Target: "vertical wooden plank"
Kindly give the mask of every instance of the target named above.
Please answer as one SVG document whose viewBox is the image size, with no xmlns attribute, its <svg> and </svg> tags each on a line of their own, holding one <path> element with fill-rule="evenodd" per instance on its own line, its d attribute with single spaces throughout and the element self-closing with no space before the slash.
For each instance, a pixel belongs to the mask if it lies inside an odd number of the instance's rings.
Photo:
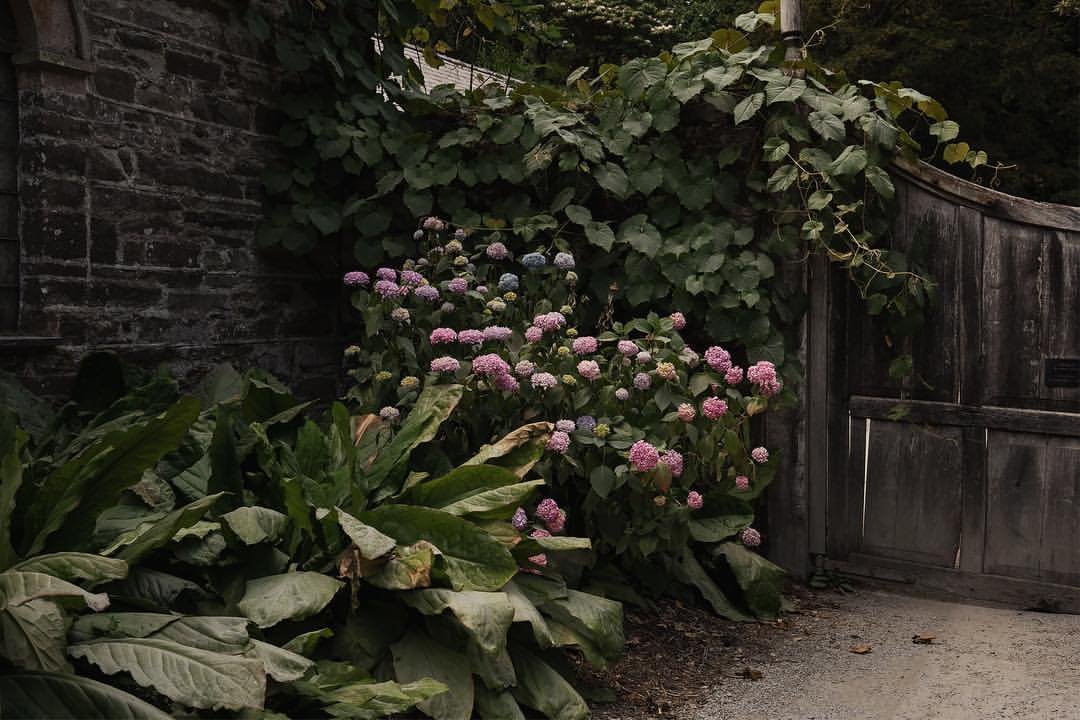
<svg viewBox="0 0 1080 720">
<path fill-rule="evenodd" d="M 1040 436 L 1023 436 L 1001 431 L 990 431 L 989 436 L 987 522 L 984 559 L 984 572 L 1022 578 L 1038 579 L 1043 516 L 1045 465 L 1045 452 Z"/>
<path fill-rule="evenodd" d="M 865 523 L 861 552 L 942 567 L 953 567 L 961 536 L 961 430 L 955 427 L 918 425 L 898 422 L 874 421 L 871 426 L 866 478 Z"/>
<path fill-rule="evenodd" d="M 1039 575 L 1042 580 L 1080 587 L 1080 439 L 1056 438 L 1047 442 L 1044 485 L 1045 491 L 1042 541 L 1039 556 Z"/>
<path fill-rule="evenodd" d="M 849 351 L 852 346 L 849 322 L 850 284 L 846 276 L 839 270 L 831 270 L 829 280 L 828 325 L 827 342 L 828 352 L 824 363 L 827 369 L 826 404 L 828 434 L 826 438 L 828 448 L 825 463 L 824 488 L 819 478 L 815 483 L 814 497 L 820 508 L 823 494 L 826 511 L 826 529 L 825 544 L 827 555 L 837 559 L 845 559 L 852 548 L 855 537 L 851 530 L 851 516 L 858 505 L 851 505 L 850 494 L 852 452 L 848 440 L 852 425 L 857 424 L 862 430 L 862 421 L 855 423 L 848 415 L 848 401 L 851 393 Z"/>
<path fill-rule="evenodd" d="M 1043 345 L 1044 357 L 1080 357 L 1080 234 L 1061 231 L 1053 232 L 1047 231 L 1044 248 L 1041 296 L 1045 297 L 1045 323 L 1047 329 Z M 1037 395 L 1043 400 L 1042 407 L 1059 411 L 1080 412 L 1080 388 L 1053 388 L 1046 386 L 1041 374 Z"/>
<path fill-rule="evenodd" d="M 805 386 L 807 472 L 809 477 L 808 500 L 809 507 L 808 546 L 809 553 L 818 554 L 826 553 L 828 491 L 830 479 L 829 453 L 830 431 L 840 432 L 830 424 L 829 409 L 830 396 L 835 390 L 830 382 L 830 297 L 832 293 L 829 261 L 819 254 L 812 259 L 810 265 L 810 303 L 807 342 L 807 382 Z"/>
<path fill-rule="evenodd" d="M 871 423 L 870 419 L 851 417 L 841 426 L 846 432 L 844 438 L 846 451 L 831 464 L 829 491 L 829 513 L 827 531 L 828 556 L 833 559 L 846 560 L 850 553 L 858 547 L 862 524 L 863 486 L 862 482 L 865 463 L 865 430 Z"/>
<path fill-rule="evenodd" d="M 986 443 L 987 431 L 980 427 L 965 427 L 962 432 L 962 461 L 961 480 L 962 490 L 960 570 L 978 573 L 983 572 L 983 561 L 986 529 L 987 481 L 987 447 Z"/>
<path fill-rule="evenodd" d="M 979 384 L 982 389 L 980 404 L 1032 407 L 1037 397 L 1043 355 L 1040 344 L 1043 334 L 1043 316 L 1039 292 L 1044 233 L 1037 228 L 986 218 L 984 222 L 984 241 L 986 249 L 983 268 L 982 310 L 984 373 Z"/>
<path fill-rule="evenodd" d="M 960 329 L 959 364 L 957 402 L 963 404 L 981 404 L 985 361 L 984 349 L 982 345 L 983 333 L 982 305 L 984 268 L 983 264 L 986 251 L 983 234 L 983 217 L 978 211 L 961 206 L 958 210 L 957 218 L 959 231 L 965 239 L 960 251 L 962 255 L 959 270 L 960 295 L 959 299 Z"/>
</svg>

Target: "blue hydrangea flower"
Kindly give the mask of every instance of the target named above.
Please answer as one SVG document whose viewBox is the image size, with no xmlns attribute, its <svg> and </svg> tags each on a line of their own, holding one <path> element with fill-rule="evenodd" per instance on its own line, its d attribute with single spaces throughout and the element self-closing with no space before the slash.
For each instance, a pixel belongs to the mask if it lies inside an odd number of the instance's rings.
<svg viewBox="0 0 1080 720">
<path fill-rule="evenodd" d="M 504 291 L 516 291 L 519 287 L 519 279 L 517 275 L 510 273 L 505 273 L 500 278 L 498 282 L 499 288 Z"/>
<path fill-rule="evenodd" d="M 564 270 L 569 270 L 575 268 L 575 259 L 570 253 L 560 252 L 554 257 L 554 265 L 558 268 Z"/>
<path fill-rule="evenodd" d="M 535 269 L 543 267 L 547 264 L 547 260 L 542 254 L 534 252 L 535 253 L 528 253 L 521 258 L 521 264 L 530 269 Z"/>
<path fill-rule="evenodd" d="M 576 421 L 576 428 L 580 431 L 591 433 L 595 428 L 597 424 L 596 419 L 592 416 L 585 415 L 580 417 Z"/>
</svg>

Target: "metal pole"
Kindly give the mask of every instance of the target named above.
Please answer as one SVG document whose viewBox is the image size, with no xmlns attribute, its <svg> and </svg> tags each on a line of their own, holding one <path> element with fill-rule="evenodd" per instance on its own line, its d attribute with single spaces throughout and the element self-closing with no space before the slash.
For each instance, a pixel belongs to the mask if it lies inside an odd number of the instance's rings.
<svg viewBox="0 0 1080 720">
<path fill-rule="evenodd" d="M 780 13 L 781 37 L 787 45 L 786 58 L 789 62 L 801 59 L 801 50 L 803 42 L 803 37 L 801 11 L 801 0 L 780 0 Z"/>
</svg>

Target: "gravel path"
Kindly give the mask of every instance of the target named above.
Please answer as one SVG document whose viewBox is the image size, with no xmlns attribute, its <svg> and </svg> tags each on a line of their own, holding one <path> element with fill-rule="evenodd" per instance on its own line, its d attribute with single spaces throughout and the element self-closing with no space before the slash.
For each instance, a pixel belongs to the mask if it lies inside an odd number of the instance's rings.
<svg viewBox="0 0 1080 720">
<path fill-rule="evenodd" d="M 798 632 L 779 638 L 767 654 L 751 666 L 763 674 L 758 681 L 724 679 L 694 707 L 681 709 L 680 720 L 996 720 L 1001 718 L 1080 720 L 1080 616 L 1046 614 L 939 601 L 870 590 L 840 600 L 838 609 L 819 613 L 816 623 L 800 623 Z M 914 634 L 936 635 L 931 644 L 914 644 Z M 854 654 L 850 649 L 863 644 L 873 648 L 868 654 Z"/>
</svg>

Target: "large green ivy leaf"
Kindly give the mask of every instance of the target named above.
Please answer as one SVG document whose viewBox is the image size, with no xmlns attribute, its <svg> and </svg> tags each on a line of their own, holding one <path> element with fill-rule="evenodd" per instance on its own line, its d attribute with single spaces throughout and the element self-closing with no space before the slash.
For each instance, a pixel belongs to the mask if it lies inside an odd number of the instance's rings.
<svg viewBox="0 0 1080 720">
<path fill-rule="evenodd" d="M 854 174 L 860 172 L 866 166 L 868 159 L 866 151 L 861 147 L 852 145 L 845 148 L 837 158 L 832 163 L 829 168 L 830 174 L 840 176 Z"/>
<path fill-rule="evenodd" d="M 668 72 L 667 67 L 659 58 L 638 58 L 631 61 L 619 68 L 617 83 L 629 100 L 635 100 L 641 97 L 647 89 L 664 80 Z"/>
<path fill-rule="evenodd" d="M 262 708 L 266 687 L 266 672 L 261 661 L 240 656 L 223 654 L 186 646 L 169 640 L 141 638 L 95 640 L 68 646 L 70 656 L 93 663 L 105 674 L 128 673 L 139 686 L 151 688 L 174 701 L 194 708 L 219 710 L 224 709 Z"/>
<path fill-rule="evenodd" d="M 551 720 L 586 720 L 591 716 L 587 703 L 566 679 L 553 668 L 526 648 L 515 644 L 511 648 L 511 653 L 520 683 L 512 691 L 515 698 L 521 703 L 538 710 Z"/>
<path fill-rule="evenodd" d="M 254 579 L 247 582 L 244 594 L 237 607 L 241 613 L 261 627 L 270 627 L 286 620 L 300 620 L 320 612 L 333 598 L 343 583 L 321 573 L 311 572 L 293 572 Z"/>
<path fill-rule="evenodd" d="M 740 124 L 749 120 L 760 110 L 764 103 L 765 96 L 764 93 L 758 92 L 747 96 L 736 104 L 733 111 L 734 121 L 736 125 Z"/>
<path fill-rule="evenodd" d="M 505 593 L 495 592 L 456 591 L 445 589 L 426 589 L 402 593 L 399 597 L 409 605 L 426 615 L 437 615 L 449 610 L 474 639 L 480 648 L 487 654 L 495 654 L 505 650 L 507 634 L 515 614 L 515 608 Z"/>
<path fill-rule="evenodd" d="M 15 565 L 11 569 L 16 571 L 44 573 L 69 582 L 81 582 L 90 587 L 111 580 L 118 580 L 127 577 L 129 567 L 126 561 L 94 554 L 74 552 L 62 552 L 36 556 Z"/>
<path fill-rule="evenodd" d="M 391 646 L 394 671 L 399 682 L 417 682 L 427 679 L 432 679 L 444 685 L 447 691 L 418 703 L 418 707 L 435 720 L 470 720 L 474 702 L 474 685 L 469 664 L 466 657 L 433 640 L 417 627 L 412 627 L 400 641 Z"/>
<path fill-rule="evenodd" d="M 595 221 L 590 221 L 585 226 L 585 233 L 589 242 L 607 252 L 611 250 L 615 241 L 615 235 L 610 226 L 606 223 Z"/>
<path fill-rule="evenodd" d="M 630 217 L 621 224 L 617 236 L 620 242 L 626 243 L 642 254 L 649 258 L 655 257 L 664 242 L 657 228 L 648 221 L 648 216 L 641 214 Z"/>
<path fill-rule="evenodd" d="M 813 111 L 808 117 L 808 122 L 813 130 L 826 140 L 841 141 L 846 137 L 846 130 L 843 122 L 841 119 L 830 113 L 822 111 Z"/>
<path fill-rule="evenodd" d="M 782 600 L 781 592 L 785 571 L 758 554 L 735 542 L 724 542 L 717 547 L 716 552 L 723 555 L 743 592 L 743 596 L 747 606 L 759 617 L 774 618 L 779 614 Z"/>
<path fill-rule="evenodd" d="M 430 542 L 438 549 L 445 564 L 447 576 L 455 590 L 497 591 L 516 573 L 517 565 L 510 553 L 502 543 L 470 522 L 442 511 L 424 507 L 403 505 L 387 505 L 360 515 L 359 520 L 396 539 L 399 545 L 411 545 L 422 540 Z"/>
<path fill-rule="evenodd" d="M 168 720 L 172 717 L 147 702 L 116 688 L 94 680 L 67 674 L 27 672 L 0 675 L 0 717 L 30 720 L 44 720 L 54 718 L 78 718 L 88 720 Z"/>
<path fill-rule="evenodd" d="M 806 84 L 804 80 L 791 76 L 783 76 L 785 77 L 771 80 L 767 83 L 765 89 L 766 103 L 770 105 L 780 102 L 796 102 L 806 89 Z"/>
<path fill-rule="evenodd" d="M 879 195 L 890 200 L 895 194 L 895 189 L 891 180 L 887 172 L 878 166 L 868 166 L 865 171 L 865 175 L 867 180 Z"/>
<path fill-rule="evenodd" d="M 624 169 L 620 166 L 611 162 L 606 162 L 593 168 L 593 175 L 598 185 L 606 190 L 619 199 L 625 199 L 630 191 L 629 179 Z"/>
</svg>

